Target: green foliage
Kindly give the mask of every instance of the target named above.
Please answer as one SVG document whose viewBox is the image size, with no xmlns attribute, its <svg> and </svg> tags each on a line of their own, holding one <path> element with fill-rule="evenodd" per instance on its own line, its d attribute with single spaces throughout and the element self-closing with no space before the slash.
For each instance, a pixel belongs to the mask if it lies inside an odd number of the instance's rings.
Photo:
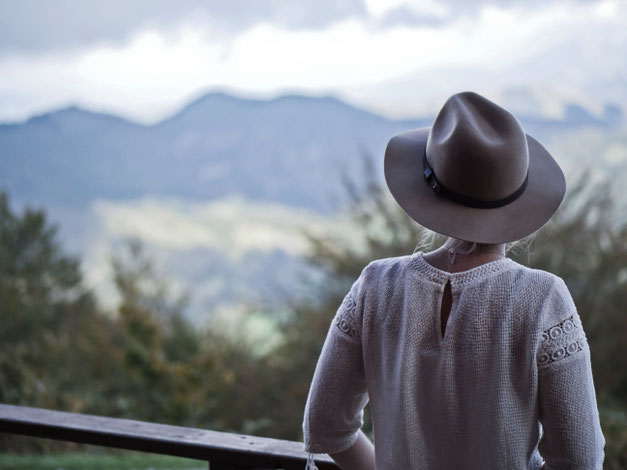
<svg viewBox="0 0 627 470">
<path fill-rule="evenodd" d="M 27 209 L 21 214 L 13 213 L 6 194 L 0 194 L 0 345 L 0 402 L 23 405 L 70 410 L 82 410 L 93 397 L 86 380 L 97 372 L 96 362 L 100 356 L 99 347 L 103 347 L 103 332 L 106 328 L 106 319 L 99 315 L 92 295 L 82 284 L 78 260 L 63 254 L 56 239 L 56 228 L 48 224 L 43 211 Z M 9 436 L 2 436 L 3 441 L 10 441 Z"/>
<path fill-rule="evenodd" d="M 126 451 L 111 453 L 104 453 L 100 452 L 94 453 L 69 453 L 36 455 L 4 454 L 0 453 L 0 470 L 30 470 L 34 469 L 41 470 L 142 470 L 146 469 L 159 470 L 193 470 L 206 469 L 207 462 L 175 457 Z"/>
<path fill-rule="evenodd" d="M 53 374 L 63 374 L 64 359 L 72 359 L 67 357 L 67 347 L 75 338 L 76 333 L 86 318 L 94 314 L 94 302 L 89 292 L 82 288 L 78 260 L 62 254 L 55 239 L 57 229 L 47 225 L 45 215 L 40 211 L 27 210 L 20 216 L 12 212 L 6 194 L 0 194 L 0 307 L 0 320 L 2 324 L 0 331 L 0 402 L 33 403 L 33 398 L 42 396 L 41 389 L 46 389 Z M 64 402 L 63 397 L 64 388 L 63 376 L 55 380 L 57 387 L 44 402 L 36 401 L 42 405 L 54 406 Z"/>
<path fill-rule="evenodd" d="M 116 371 L 115 380 L 105 382 L 108 396 L 115 398 L 107 415 L 130 417 L 141 420 L 181 424 L 194 423 L 195 410 L 199 401 L 198 392 L 204 373 L 204 359 L 201 349 L 201 338 L 184 318 L 185 297 L 173 298 L 166 282 L 158 276 L 153 265 L 137 241 L 129 241 L 122 252 L 112 258 L 115 283 L 121 298 L 114 324 L 115 328 L 114 345 L 110 361 Z"/>
<path fill-rule="evenodd" d="M 185 297 L 174 298 L 167 282 L 159 277 L 153 264 L 137 241 L 130 241 L 122 252 L 113 258 L 114 277 L 121 299 L 115 322 L 117 334 L 112 361 L 117 369 L 116 380 L 106 382 L 109 386 L 107 396 L 116 397 L 115 407 L 105 414 L 156 422 L 201 427 L 218 430 L 263 433 L 268 414 L 269 403 L 277 394 L 271 382 L 276 374 L 263 367 L 262 359 L 252 353 L 248 345 L 242 344 L 211 330 L 198 330 L 184 318 Z"/>
<path fill-rule="evenodd" d="M 599 409 L 602 426 L 606 440 L 604 470 L 622 470 L 627 468 L 627 406 L 624 399 L 621 401 L 613 397 L 608 396 L 604 391 L 599 398 Z"/>
</svg>

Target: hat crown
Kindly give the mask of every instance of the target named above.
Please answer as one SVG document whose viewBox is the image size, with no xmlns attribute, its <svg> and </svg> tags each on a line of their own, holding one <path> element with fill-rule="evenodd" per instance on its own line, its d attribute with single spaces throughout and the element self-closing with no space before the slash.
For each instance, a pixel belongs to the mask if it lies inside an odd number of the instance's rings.
<svg viewBox="0 0 627 470">
<path fill-rule="evenodd" d="M 454 95 L 448 99 L 436 118 L 428 136 L 426 151 L 427 159 L 439 181 L 449 189 L 462 195 L 480 200 L 490 201 L 506 198 L 520 188 L 525 180 L 529 166 L 529 153 L 526 135 L 519 121 L 509 112 L 483 97 L 473 92 L 465 92 Z"/>
</svg>

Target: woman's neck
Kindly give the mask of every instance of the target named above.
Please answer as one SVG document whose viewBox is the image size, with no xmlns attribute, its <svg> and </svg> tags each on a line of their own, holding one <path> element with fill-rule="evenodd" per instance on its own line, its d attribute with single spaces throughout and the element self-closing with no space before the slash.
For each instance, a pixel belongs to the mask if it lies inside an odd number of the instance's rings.
<svg viewBox="0 0 627 470">
<path fill-rule="evenodd" d="M 449 238 L 442 247 L 424 255 L 424 259 L 433 266 L 438 269 L 449 272 L 459 272 L 468 270 L 489 262 L 495 261 L 505 257 L 505 244 L 482 244 L 470 242 Z"/>
</svg>

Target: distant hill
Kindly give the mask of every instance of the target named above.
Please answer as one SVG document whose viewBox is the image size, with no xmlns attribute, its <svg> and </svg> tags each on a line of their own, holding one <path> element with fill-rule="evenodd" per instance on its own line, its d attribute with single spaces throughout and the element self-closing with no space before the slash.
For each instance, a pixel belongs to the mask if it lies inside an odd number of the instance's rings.
<svg viewBox="0 0 627 470">
<path fill-rule="evenodd" d="M 73 107 L 35 117 L 23 123 L 0 126 L 0 187 L 8 190 L 15 198 L 31 202 L 82 208 L 96 199 L 121 200 L 154 196 L 209 200 L 236 194 L 255 200 L 276 202 L 318 210 L 330 209 L 329 193 L 336 187 L 339 173 L 357 163 L 363 151 L 382 152 L 389 136 L 402 130 L 426 124 L 426 120 L 392 121 L 354 108 L 332 98 L 309 98 L 298 96 L 286 96 L 269 101 L 246 100 L 218 93 L 207 95 L 195 101 L 170 118 L 151 126 L 144 126 L 115 117 L 86 111 Z"/>
<path fill-rule="evenodd" d="M 336 208 L 333 202 L 341 173 L 359 167 L 363 152 L 380 157 L 390 136 L 403 130 L 431 124 L 433 116 L 407 120 L 390 120 L 348 105 L 334 98 L 314 98 L 299 96 L 285 96 L 267 101 L 238 98 L 220 93 L 211 93 L 196 100 L 168 119 L 151 126 L 145 126 L 110 115 L 95 113 L 72 107 L 34 117 L 23 123 L 0 125 L 0 189 L 8 190 L 14 199 L 39 205 L 84 208 L 95 200 L 124 200 L 142 197 L 175 197 L 202 201 L 237 195 L 258 201 L 274 202 L 324 212 Z M 550 121 L 535 117 L 523 121 L 529 131 L 537 135 L 585 125 L 610 126 L 622 117 L 610 113 L 604 120 L 573 104 L 562 120 Z"/>
</svg>

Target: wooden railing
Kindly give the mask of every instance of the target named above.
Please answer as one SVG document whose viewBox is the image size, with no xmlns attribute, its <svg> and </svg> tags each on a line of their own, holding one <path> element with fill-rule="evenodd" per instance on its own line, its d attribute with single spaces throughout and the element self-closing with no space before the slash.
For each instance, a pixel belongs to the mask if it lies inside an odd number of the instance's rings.
<svg viewBox="0 0 627 470">
<path fill-rule="evenodd" d="M 0 404 L 0 432 L 24 435 L 66 441 L 189 458 L 209 462 L 210 470 L 278 469 L 291 470 L 303 470 L 306 465 L 307 456 L 302 449 L 302 443 L 282 440 L 145 422 L 139 421 Z M 320 470 L 339 469 L 327 455 L 316 459 L 316 464 Z"/>
</svg>

